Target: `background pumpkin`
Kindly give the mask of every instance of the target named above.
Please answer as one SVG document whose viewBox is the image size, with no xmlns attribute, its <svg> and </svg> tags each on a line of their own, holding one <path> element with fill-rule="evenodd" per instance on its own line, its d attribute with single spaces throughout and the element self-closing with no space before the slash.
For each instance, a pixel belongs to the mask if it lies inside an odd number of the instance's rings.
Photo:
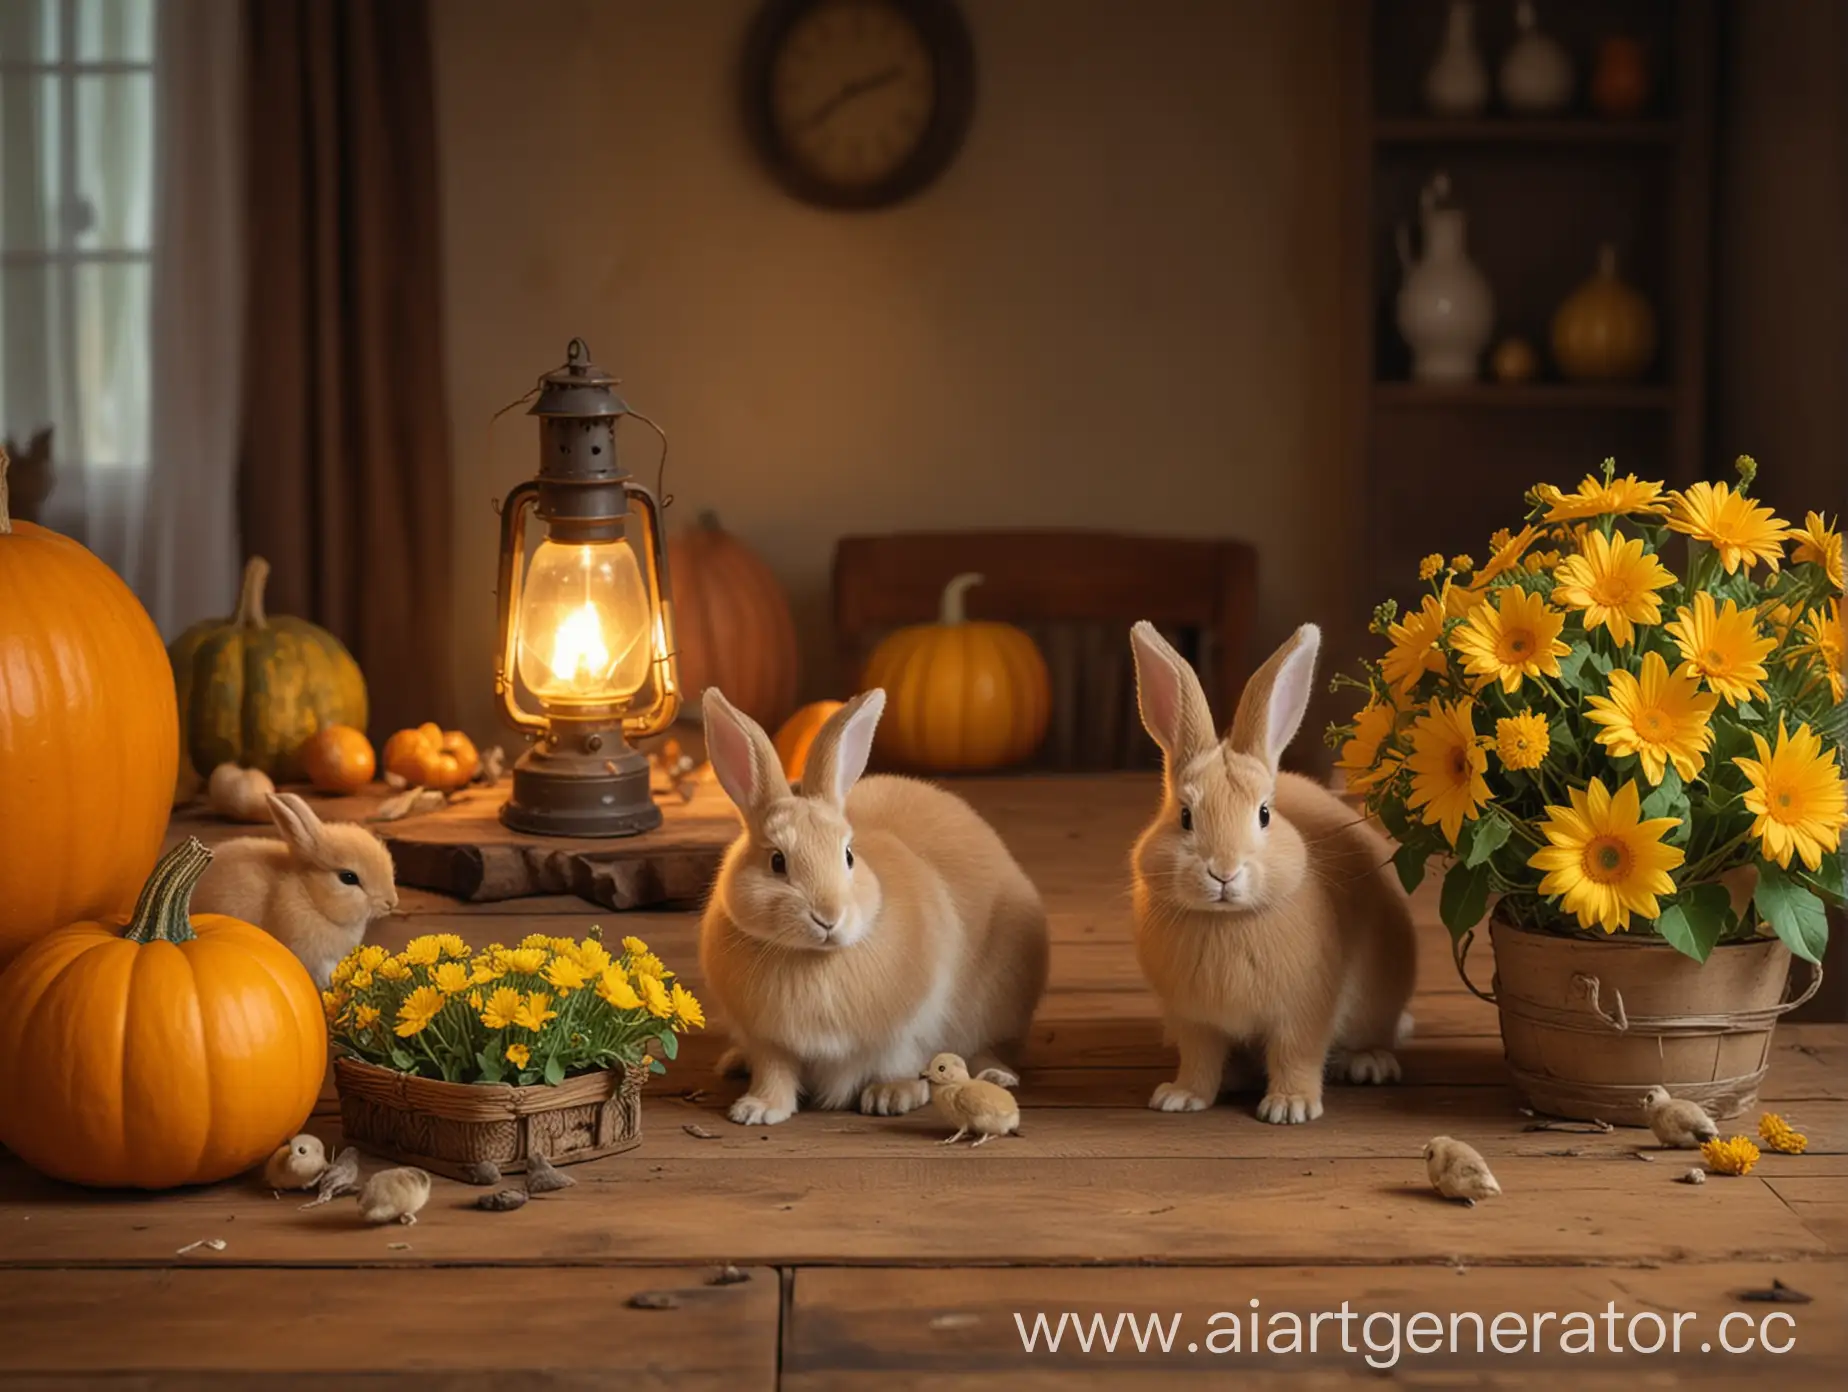
<svg viewBox="0 0 1848 1392">
<path fill-rule="evenodd" d="M 187 629 L 169 648 L 173 682 L 177 687 L 183 755 L 205 776 L 220 763 L 235 762 L 262 770 L 280 783 L 306 777 L 298 753 L 302 743 L 324 725 L 341 724 L 363 729 L 367 719 L 367 692 L 358 664 L 335 636 L 304 619 L 266 615 L 263 596 L 270 566 L 262 557 L 252 557 L 246 564 L 237 611 L 228 619 L 203 621 Z"/>
<path fill-rule="evenodd" d="M 732 703 L 768 729 L 774 729 L 795 705 L 798 665 L 796 630 L 786 597 L 769 566 L 739 540 L 722 530 L 714 514 L 705 512 L 694 527 L 671 536 L 668 547 L 678 656 L 678 671 L 687 710 L 694 713 L 706 687 L 718 686 Z"/>
<path fill-rule="evenodd" d="M 845 703 L 833 700 L 822 700 L 800 707 L 777 731 L 772 741 L 787 779 L 794 782 L 800 779 L 814 738 L 828 718 Z"/>
<path fill-rule="evenodd" d="M 320 790 L 341 794 L 357 793 L 371 782 L 376 771 L 376 754 L 363 732 L 349 726 L 325 725 L 305 741 L 298 752 L 304 770 L 313 786 Z"/>
<path fill-rule="evenodd" d="M 155 625 L 125 583 L 79 543 L 29 522 L 9 522 L 6 500 L 6 455 L 0 453 L 0 644 L 0 966 L 36 938 L 77 919 L 119 917 L 130 909 L 159 852 L 176 786 L 178 730 L 172 683 Z"/>
<path fill-rule="evenodd" d="M 91 1186 L 157 1189 L 222 1180 L 251 1168 L 300 1129 L 314 1108 L 326 1064 L 326 1026 L 320 998 L 305 968 L 283 945 L 257 927 L 224 916 L 189 914 L 190 893 L 212 856 L 195 838 L 167 853 L 149 878 L 128 928 L 91 922 L 64 927 L 31 946 L 0 979 L 0 1141 L 45 1175 Z"/>
<path fill-rule="evenodd" d="M 409 786 L 449 791 L 463 787 L 472 780 L 480 766 L 479 752 L 467 735 L 460 731 L 444 731 L 433 722 L 394 732 L 384 747 L 383 762 L 386 772 L 404 780 Z"/>
<path fill-rule="evenodd" d="M 1045 735 L 1050 713 L 1050 683 L 1045 662 L 1033 640 L 1023 631 L 1006 623 L 967 621 L 964 610 L 965 591 L 983 579 L 978 574 L 957 575 L 944 587 L 938 623 L 903 628 L 883 638 L 868 660 L 862 687 L 884 687 L 889 699 L 877 732 L 875 748 L 885 760 L 904 767 L 949 772 L 994 768 L 1020 762 L 1035 752 Z"/>
</svg>

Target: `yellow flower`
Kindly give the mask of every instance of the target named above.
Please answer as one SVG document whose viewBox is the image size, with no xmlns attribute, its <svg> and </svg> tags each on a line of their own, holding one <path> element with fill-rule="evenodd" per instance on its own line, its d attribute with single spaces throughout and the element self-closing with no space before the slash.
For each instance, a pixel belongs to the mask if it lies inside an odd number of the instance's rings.
<svg viewBox="0 0 1848 1392">
<path fill-rule="evenodd" d="M 446 1004 L 447 999 L 442 992 L 433 987 L 423 986 L 411 991 L 399 1007 L 395 1032 L 401 1037 L 411 1037 L 425 1029 Z"/>
<path fill-rule="evenodd" d="M 1473 701 L 1466 699 L 1448 706 L 1438 701 L 1413 723 L 1412 752 L 1405 762 L 1414 774 L 1408 808 L 1423 808 L 1423 823 L 1440 824 L 1448 841 L 1455 846 L 1464 819 L 1475 820 L 1489 795 L 1485 777 L 1487 754 L 1473 726 Z"/>
<path fill-rule="evenodd" d="M 543 973 L 544 979 L 560 991 L 561 996 L 582 987 L 589 978 L 579 963 L 559 955 L 548 965 Z"/>
<path fill-rule="evenodd" d="M 1746 1137 L 1736 1136 L 1728 1140 L 1712 1139 L 1702 1144 L 1701 1153 L 1711 1170 L 1718 1174 L 1734 1176 L 1747 1176 L 1761 1157 L 1758 1147 Z"/>
<path fill-rule="evenodd" d="M 1444 569 L 1444 556 L 1440 553 L 1431 553 L 1422 559 L 1419 569 L 1419 579 L 1426 581 L 1434 580 Z"/>
<path fill-rule="evenodd" d="M 354 973 L 358 969 L 355 955 L 350 953 L 336 964 L 330 979 L 330 985 L 337 988 L 348 983 Z"/>
<path fill-rule="evenodd" d="M 1754 607 L 1741 611 L 1730 598 L 1718 609 L 1712 594 L 1702 590 L 1693 596 L 1693 607 L 1682 606 L 1676 609 L 1676 619 L 1665 627 L 1668 634 L 1674 638 L 1684 660 L 1681 673 L 1703 677 L 1709 689 L 1733 706 L 1750 697 L 1764 698 L 1766 671 L 1762 660 L 1775 648 L 1777 639 L 1761 636 Z"/>
<path fill-rule="evenodd" d="M 1843 699 L 1848 676 L 1844 671 L 1844 637 L 1842 605 L 1840 599 L 1831 599 L 1827 608 L 1819 607 L 1810 611 L 1799 627 L 1800 638 L 1793 646 L 1793 666 L 1807 662 L 1814 676 L 1817 668 L 1828 683 L 1834 700 L 1838 702 Z"/>
<path fill-rule="evenodd" d="M 519 947 L 523 949 L 543 948 L 549 950 L 553 943 L 553 937 L 548 934 L 535 932 L 527 935 L 520 940 Z"/>
<path fill-rule="evenodd" d="M 586 939 L 578 946 L 574 960 L 584 970 L 586 977 L 595 977 L 610 965 L 611 959 L 609 954 L 601 943 L 593 939 Z"/>
<path fill-rule="evenodd" d="M 1796 543 L 1790 557 L 1793 562 L 1817 564 L 1823 568 L 1831 584 L 1838 591 L 1844 589 L 1844 564 L 1843 541 L 1841 534 L 1829 526 L 1822 514 L 1810 511 L 1806 517 L 1806 525 L 1801 529 L 1793 529 L 1791 536 Z"/>
<path fill-rule="evenodd" d="M 631 973 L 638 977 L 645 976 L 666 977 L 670 975 L 661 959 L 651 952 L 644 952 L 632 956 L 627 964 Z"/>
<path fill-rule="evenodd" d="M 529 1065 L 531 1056 L 528 1047 L 523 1044 L 516 1043 L 508 1046 L 505 1051 L 505 1058 L 519 1069 L 524 1070 Z"/>
<path fill-rule="evenodd" d="M 357 968 L 349 977 L 345 985 L 354 991 L 362 991 L 370 988 L 374 983 L 373 973 L 363 968 Z"/>
<path fill-rule="evenodd" d="M 412 939 L 406 946 L 403 955 L 412 965 L 425 966 L 434 964 L 441 956 L 441 944 L 437 935 L 423 935 Z"/>
<path fill-rule="evenodd" d="M 1426 596 L 1420 609 L 1391 625 L 1387 635 L 1391 646 L 1381 663 L 1382 674 L 1402 693 L 1409 694 L 1425 672 L 1444 672 L 1447 665 L 1444 655 L 1437 645 L 1442 634 L 1445 617 L 1444 603 L 1436 597 Z"/>
<path fill-rule="evenodd" d="M 1550 751 L 1550 732 L 1544 717 L 1524 711 L 1516 716 L 1497 720 L 1497 750 L 1503 767 L 1511 771 L 1532 769 L 1541 766 Z"/>
<path fill-rule="evenodd" d="M 1447 583 L 1441 591 L 1445 617 L 1449 619 L 1465 618 L 1486 601 L 1488 596 L 1487 591 L 1474 585 L 1462 585 Z"/>
<path fill-rule="evenodd" d="M 515 1015 L 514 1022 L 521 1027 L 535 1031 L 541 1030 L 548 1021 L 556 1018 L 557 1012 L 549 1008 L 551 998 L 548 993 L 534 992 L 525 997 Z"/>
<path fill-rule="evenodd" d="M 515 1023 L 521 1006 L 521 994 L 508 986 L 493 990 L 481 1012 L 482 1023 L 490 1030 L 501 1030 Z"/>
<path fill-rule="evenodd" d="M 356 1030 L 363 1030 L 368 1029 L 375 1025 L 380 1018 L 380 1010 L 376 1007 L 366 1004 L 361 1004 L 355 1007 L 353 1014 L 353 1025 Z"/>
<path fill-rule="evenodd" d="M 1353 734 L 1342 746 L 1335 765 L 1345 773 L 1348 791 L 1366 792 L 1396 771 L 1398 757 L 1385 747 L 1395 729 L 1397 713 L 1390 703 L 1374 700 L 1357 715 Z"/>
<path fill-rule="evenodd" d="M 469 992 L 467 1000 L 471 1008 L 479 1012 L 484 1008 L 484 998 L 482 993 L 478 988 Z"/>
<path fill-rule="evenodd" d="M 470 950 L 466 943 L 459 935 L 452 933 L 436 934 L 436 940 L 444 957 L 459 960 L 469 958 Z"/>
<path fill-rule="evenodd" d="M 612 965 L 600 973 L 596 990 L 599 997 L 619 1010 L 632 1010 L 641 1008 L 641 1000 L 620 968 Z"/>
<path fill-rule="evenodd" d="M 411 966 L 402 954 L 386 958 L 379 966 L 376 973 L 379 979 L 394 982 L 402 982 L 410 979 L 412 974 Z"/>
<path fill-rule="evenodd" d="M 503 953 L 494 950 L 475 959 L 472 965 L 471 980 L 474 984 L 486 984 L 497 980 L 505 974 L 506 966 Z"/>
<path fill-rule="evenodd" d="M 1750 831 L 1760 838 L 1765 855 L 1787 869 L 1794 853 L 1812 871 L 1820 869 L 1823 852 L 1839 848 L 1842 827 L 1848 823 L 1848 799 L 1834 753 L 1823 749 L 1821 738 L 1805 723 L 1789 735 L 1781 717 L 1775 749 L 1758 732 L 1753 732 L 1758 759 L 1736 758 L 1732 762 L 1744 771 L 1750 784 L 1743 796 L 1744 806 L 1757 817 Z"/>
<path fill-rule="evenodd" d="M 647 943 L 635 936 L 625 936 L 622 940 L 622 945 L 626 953 L 634 955 L 649 953 L 649 947 Z"/>
<path fill-rule="evenodd" d="M 1563 910 L 1575 914 L 1582 928 L 1597 926 L 1609 933 L 1628 926 L 1633 912 L 1651 920 L 1659 915 L 1658 895 L 1672 894 L 1675 888 L 1669 872 L 1684 862 L 1683 850 L 1664 844 L 1661 838 L 1679 824 L 1674 818 L 1640 820 L 1640 797 L 1635 781 L 1626 781 L 1613 796 L 1595 776 L 1586 789 L 1569 789 L 1570 807 L 1546 806 L 1547 820 L 1539 828 L 1549 843 L 1528 859 L 1529 866 L 1546 872 L 1539 889 L 1544 896 L 1560 896 Z"/>
<path fill-rule="evenodd" d="M 1764 1113 L 1761 1117 L 1758 1128 L 1760 1137 L 1771 1150 L 1787 1154 L 1803 1154 L 1808 1146 L 1808 1137 L 1797 1131 L 1778 1113 Z"/>
<path fill-rule="evenodd" d="M 542 970 L 549 959 L 549 951 L 543 947 L 523 947 L 504 953 L 504 959 L 512 972 L 523 974 L 536 974 Z"/>
<path fill-rule="evenodd" d="M 638 976 L 636 983 L 642 1001 L 649 1013 L 659 1018 L 668 1018 L 674 1013 L 670 996 L 664 984 L 658 977 L 651 975 Z"/>
<path fill-rule="evenodd" d="M 470 986 L 470 974 L 467 967 L 456 961 L 447 961 L 441 963 L 436 967 L 432 977 L 435 988 L 447 995 L 460 994 Z"/>
<path fill-rule="evenodd" d="M 1466 574 L 1474 569 L 1474 560 L 1468 554 L 1464 553 L 1452 557 L 1450 561 L 1450 569 L 1460 574 Z"/>
<path fill-rule="evenodd" d="M 1492 552 L 1490 559 L 1474 576 L 1471 585 L 1479 590 L 1501 575 L 1517 567 L 1529 548 L 1540 535 L 1540 528 L 1528 525 L 1517 535 L 1510 535 L 1504 528 L 1491 538 Z"/>
<path fill-rule="evenodd" d="M 1553 570 L 1560 564 L 1561 554 L 1557 549 L 1530 553 L 1526 558 L 1524 566 L 1527 573 L 1537 575 Z"/>
<path fill-rule="evenodd" d="M 677 982 L 671 987 L 671 1001 L 675 1023 L 682 1028 L 690 1027 L 703 1028 L 706 1023 L 702 1008 L 691 992 Z"/>
<path fill-rule="evenodd" d="M 344 1005 L 344 997 L 340 994 L 331 990 L 320 992 L 325 1018 L 330 1026 L 336 1024 Z"/>
<path fill-rule="evenodd" d="M 1558 659 L 1571 651 L 1559 638 L 1566 616 L 1549 608 L 1542 596 L 1525 592 L 1516 585 L 1501 589 L 1499 608 L 1483 603 L 1451 635 L 1451 646 L 1463 658 L 1465 670 L 1482 684 L 1498 678 L 1505 692 L 1516 692 L 1524 677 L 1559 676 L 1560 670 Z"/>
<path fill-rule="evenodd" d="M 1593 530 L 1585 535 L 1581 551 L 1562 562 L 1557 571 L 1553 599 L 1566 606 L 1584 611 L 1584 628 L 1607 627 L 1614 641 L 1622 646 L 1632 641 L 1634 624 L 1657 624 L 1660 620 L 1660 603 L 1655 591 L 1673 585 L 1675 578 L 1653 554 L 1646 552 L 1641 539 L 1626 539 L 1615 533 L 1610 539 Z"/>
<path fill-rule="evenodd" d="M 376 944 L 371 944 L 360 948 L 355 955 L 358 966 L 375 972 L 387 959 L 389 955 L 384 948 Z"/>
<path fill-rule="evenodd" d="M 1779 568 L 1783 543 L 1791 529 L 1768 508 L 1756 505 L 1748 493 L 1735 493 L 1727 483 L 1702 482 L 1670 495 L 1672 508 L 1667 525 L 1714 547 L 1727 574 L 1734 574 L 1743 562 L 1748 571 L 1761 560 L 1775 573 Z"/>
<path fill-rule="evenodd" d="M 1606 483 L 1592 475 L 1586 475 L 1575 493 L 1565 493 L 1551 484 L 1540 485 L 1534 493 L 1548 509 L 1543 519 L 1548 522 L 1576 521 L 1606 515 L 1626 515 L 1639 512 L 1659 513 L 1664 510 L 1659 501 L 1663 483 L 1640 481 L 1633 473 Z"/>
<path fill-rule="evenodd" d="M 1661 655 L 1651 650 L 1642 660 L 1640 677 L 1620 668 L 1610 674 L 1609 695 L 1588 698 L 1587 720 L 1603 727 L 1595 741 L 1609 749 L 1614 758 L 1635 754 L 1650 785 L 1660 784 L 1670 761 L 1684 781 L 1696 780 L 1712 740 L 1710 717 L 1719 697 L 1702 693 L 1692 675 L 1671 674 Z"/>
</svg>

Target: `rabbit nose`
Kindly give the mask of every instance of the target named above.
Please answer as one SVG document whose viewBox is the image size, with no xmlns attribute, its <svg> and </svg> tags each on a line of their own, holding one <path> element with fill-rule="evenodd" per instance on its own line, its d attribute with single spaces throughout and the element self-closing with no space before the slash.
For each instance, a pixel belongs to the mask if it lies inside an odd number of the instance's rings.
<svg viewBox="0 0 1848 1392">
<path fill-rule="evenodd" d="M 811 922 L 825 934 L 831 933 L 838 924 L 838 916 L 832 921 L 811 909 L 809 916 Z"/>
</svg>

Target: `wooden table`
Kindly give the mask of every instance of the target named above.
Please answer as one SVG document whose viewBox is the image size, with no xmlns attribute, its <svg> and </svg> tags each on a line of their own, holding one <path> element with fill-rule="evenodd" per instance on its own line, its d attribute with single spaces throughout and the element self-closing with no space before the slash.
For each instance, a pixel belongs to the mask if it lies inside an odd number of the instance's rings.
<svg viewBox="0 0 1848 1392">
<path fill-rule="evenodd" d="M 697 1036 L 647 1098 L 643 1147 L 575 1170 L 579 1186 L 501 1216 L 468 1209 L 478 1191 L 441 1180 L 418 1226 L 365 1229 L 345 1202 L 307 1213 L 247 1182 L 151 1197 L 70 1190 L 0 1160 L 0 1380 L 53 1386 L 127 1377 L 138 1387 L 321 1386 L 332 1372 L 438 1387 L 932 1388 L 1193 1385 L 1236 1371 L 1265 1382 L 1372 1380 L 1358 1321 L 1343 1353 L 1336 1322 L 1318 1326 L 1319 1353 L 1209 1353 L 1213 1313 L 1352 1311 L 1383 1312 L 1592 1313 L 1602 1349 L 1608 1301 L 1627 1317 L 1692 1312 L 1680 1356 L 1561 1353 L 1477 1354 L 1467 1321 L 1460 1355 L 1403 1353 L 1395 1375 L 1414 1383 L 1656 1387 L 1776 1376 L 1786 1386 L 1816 1385 L 1848 1368 L 1848 1027 L 1781 1028 L 1766 1098 L 1812 1137 L 1806 1157 L 1767 1156 L 1750 1178 L 1676 1184 L 1690 1156 L 1637 1157 L 1646 1134 L 1530 1130 L 1504 1080 L 1494 1014 L 1457 984 L 1432 906 L 1421 902 L 1421 983 L 1402 1087 L 1332 1090 L 1325 1118 L 1304 1128 L 1259 1124 L 1247 1096 L 1198 1115 L 1155 1115 L 1142 1105 L 1172 1064 L 1128 944 L 1125 851 L 1155 794 L 1146 777 L 972 781 L 962 790 L 993 819 L 1048 897 L 1054 941 L 1051 987 L 1033 1032 L 1021 1094 L 1027 1134 L 974 1150 L 939 1147 L 936 1120 L 806 1112 L 778 1128 L 736 1128 L 723 1115 L 740 1085 L 712 1077 L 721 1031 Z M 560 897 L 467 906 L 410 891 L 378 941 L 451 928 L 477 943 L 601 923 L 643 936 L 698 988 L 693 913 L 614 913 Z M 1023 1353 L 1015 1316 L 1117 1315 L 1181 1317 L 1172 1351 L 1138 1352 L 1126 1328 L 1113 1354 L 1065 1335 L 1057 1352 Z M 1439 1202 L 1425 1187 L 1420 1147 L 1437 1132 L 1465 1138 L 1489 1155 L 1507 1196 L 1471 1211 Z M 1732 1310 L 1794 1317 L 1797 1344 L 1784 1355 L 1721 1353 L 1718 1322 Z M 1745 1300 L 1776 1278 L 1814 1299 L 1802 1306 Z M 223 1238 L 225 1250 L 176 1254 L 200 1238 Z M 337 1133 L 331 1098 L 313 1129 Z M 726 1262 L 749 1279 L 713 1284 Z"/>
</svg>

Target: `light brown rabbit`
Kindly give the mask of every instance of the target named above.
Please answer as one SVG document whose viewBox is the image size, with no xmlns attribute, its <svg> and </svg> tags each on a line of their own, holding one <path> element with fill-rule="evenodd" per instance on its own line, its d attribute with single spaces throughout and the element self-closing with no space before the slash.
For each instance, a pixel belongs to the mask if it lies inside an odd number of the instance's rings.
<svg viewBox="0 0 1848 1392">
<path fill-rule="evenodd" d="M 1217 1100 L 1229 1051 L 1234 1044 L 1260 1045 L 1268 1081 L 1257 1115 L 1269 1123 L 1300 1123 L 1320 1117 L 1325 1067 L 1357 1082 L 1394 1082 L 1400 1070 L 1392 1049 L 1411 1029 L 1404 1010 L 1415 980 L 1415 937 L 1408 905 L 1389 868 L 1387 845 L 1332 793 L 1307 778 L 1279 771 L 1279 758 L 1298 730 L 1308 702 L 1321 633 L 1305 624 L 1250 678 L 1227 736 L 1219 739 L 1198 678 L 1178 653 L 1146 622 L 1131 630 L 1142 721 L 1164 751 L 1164 795 L 1160 811 L 1135 845 L 1133 857 L 1137 957 L 1160 1000 L 1181 1060 L 1175 1081 L 1158 1086 L 1148 1105 L 1162 1111 L 1203 1110 Z"/>
<path fill-rule="evenodd" d="M 289 793 L 268 795 L 267 804 L 282 841 L 266 837 L 237 838 L 220 844 L 192 896 L 195 912 L 226 914 L 261 927 L 288 947 L 303 963 L 320 988 L 326 989 L 336 963 L 361 942 L 370 923 L 396 909 L 398 902 L 393 864 L 385 845 L 369 830 L 353 823 L 323 823 L 301 797 Z"/>
<path fill-rule="evenodd" d="M 990 826 L 960 798 L 927 783 L 887 775 L 861 780 L 885 697 L 879 689 L 857 696 L 822 725 L 809 752 L 800 795 L 791 791 L 769 738 L 713 688 L 704 698 L 707 751 L 718 780 L 740 811 L 745 830 L 727 852 L 703 920 L 699 953 L 708 985 L 723 1010 L 752 1081 L 729 1115 L 740 1124 L 776 1124 L 794 1114 L 801 1094 L 818 1106 L 897 1116 L 930 1100 L 923 1067 L 939 1051 L 959 1052 L 977 1075 L 1009 1087 L 1019 1080 L 1001 1058 L 1024 1037 L 1048 971 L 1046 918 L 1038 893 Z"/>
</svg>

